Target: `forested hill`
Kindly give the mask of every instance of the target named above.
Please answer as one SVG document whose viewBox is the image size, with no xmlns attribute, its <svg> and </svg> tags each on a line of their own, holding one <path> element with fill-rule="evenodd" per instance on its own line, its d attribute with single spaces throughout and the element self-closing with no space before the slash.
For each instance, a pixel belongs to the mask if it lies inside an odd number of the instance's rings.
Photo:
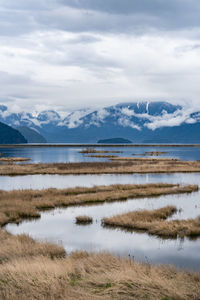
<svg viewBox="0 0 200 300">
<path fill-rule="evenodd" d="M 20 132 L 5 124 L 0 122 L 0 144 L 14 144 L 27 143 L 26 139 L 23 136 Z"/>
</svg>

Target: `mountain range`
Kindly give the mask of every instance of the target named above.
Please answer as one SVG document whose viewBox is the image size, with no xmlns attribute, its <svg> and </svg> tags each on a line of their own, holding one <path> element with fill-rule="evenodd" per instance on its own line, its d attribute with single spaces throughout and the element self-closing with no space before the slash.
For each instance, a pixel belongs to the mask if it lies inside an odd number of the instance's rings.
<svg viewBox="0 0 200 300">
<path fill-rule="evenodd" d="M 51 143 L 96 143 L 99 139 L 104 139 L 120 137 L 131 140 L 134 143 L 200 143 L 200 111 L 195 111 L 178 105 L 174 105 L 167 102 L 134 102 L 132 103 L 123 103 L 94 110 L 88 109 L 77 110 L 62 118 L 59 113 L 53 110 L 48 110 L 37 113 L 22 112 L 18 113 L 14 113 L 10 112 L 8 107 L 0 104 L 0 121 L 12 127 L 17 128 L 29 143 L 42 143 L 46 142 Z"/>
</svg>

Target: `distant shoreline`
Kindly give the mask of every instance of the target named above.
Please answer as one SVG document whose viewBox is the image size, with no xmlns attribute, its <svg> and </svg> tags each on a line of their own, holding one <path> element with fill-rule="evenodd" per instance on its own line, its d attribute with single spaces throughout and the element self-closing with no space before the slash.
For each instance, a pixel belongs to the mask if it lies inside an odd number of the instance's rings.
<svg viewBox="0 0 200 300">
<path fill-rule="evenodd" d="M 0 148 L 26 148 L 43 147 L 41 148 L 56 147 L 69 148 L 82 147 L 86 148 L 93 147 L 133 147 L 131 148 L 138 147 L 200 147 L 200 144 L 82 144 L 84 143 L 76 144 L 54 144 L 48 143 L 50 144 L 0 144 Z"/>
</svg>

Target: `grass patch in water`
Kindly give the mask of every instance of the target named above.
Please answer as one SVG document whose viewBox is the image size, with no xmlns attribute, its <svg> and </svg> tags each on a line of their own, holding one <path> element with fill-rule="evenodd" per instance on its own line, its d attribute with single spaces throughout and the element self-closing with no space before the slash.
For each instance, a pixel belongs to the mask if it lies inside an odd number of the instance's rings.
<svg viewBox="0 0 200 300">
<path fill-rule="evenodd" d="M 98 150 L 91 148 L 87 148 L 87 149 L 79 151 L 79 153 L 85 154 L 89 154 L 91 153 L 95 154 L 112 153 L 122 153 L 122 151 L 116 151 L 112 150 L 114 151 L 102 150 Z"/>
<path fill-rule="evenodd" d="M 157 184 L 127 185 L 96 186 L 91 188 L 83 188 L 79 187 L 75 188 L 63 189 L 30 190 L 6 191 L 0 191 L 0 227 L 10 222 L 19 223 L 24 219 L 41 217 L 39 210 L 44 210 L 53 209 L 57 207 L 64 207 L 80 205 L 92 205 L 96 203 L 100 203 L 116 201 L 121 201 L 129 199 L 135 199 L 147 197 L 153 197 L 172 194 L 190 193 L 198 190 L 198 186 L 194 185 L 180 186 L 181 185 L 166 184 L 161 183 Z"/>
<path fill-rule="evenodd" d="M 76 224 L 91 224 L 93 221 L 92 217 L 88 216 L 84 216 L 86 215 L 82 216 L 77 216 L 76 219 Z"/>
<path fill-rule="evenodd" d="M 167 220 L 167 218 L 171 216 L 178 211 L 175 206 L 168 206 L 163 208 L 149 211 L 147 210 L 135 211 L 124 214 L 117 215 L 109 218 L 104 218 L 103 221 L 104 226 L 109 226 L 135 230 L 141 230 L 149 234 L 158 236 L 164 238 L 177 238 L 177 237 L 181 238 L 188 237 L 194 238 L 200 236 L 200 216 L 195 219 L 179 220 Z"/>
<path fill-rule="evenodd" d="M 109 159 L 113 161 L 105 162 L 90 162 L 68 163 L 25 164 L 11 165 L 0 165 L 0 175 L 7 175 L 12 176 L 23 175 L 46 174 L 58 174 L 62 175 L 73 174 L 77 175 L 84 174 L 131 174 L 136 173 L 140 174 L 151 173 L 163 173 L 196 172 L 200 172 L 200 161 L 182 161 L 177 159 L 163 158 L 149 158 L 141 157 L 143 158 L 125 157 L 117 157 Z"/>
</svg>

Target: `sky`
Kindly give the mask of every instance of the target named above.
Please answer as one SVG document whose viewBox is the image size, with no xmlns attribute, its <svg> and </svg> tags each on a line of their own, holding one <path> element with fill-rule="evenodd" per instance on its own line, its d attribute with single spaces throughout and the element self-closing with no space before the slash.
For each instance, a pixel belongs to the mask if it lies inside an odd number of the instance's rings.
<svg viewBox="0 0 200 300">
<path fill-rule="evenodd" d="M 0 0 L 0 103 L 7 105 L 14 111 L 24 110 L 28 111 L 50 109 L 55 109 L 60 112 L 89 107 L 98 107 L 130 101 L 167 101 L 173 103 L 185 105 L 200 109 L 200 0 L 194 0 L 32 0 Z"/>
</svg>

